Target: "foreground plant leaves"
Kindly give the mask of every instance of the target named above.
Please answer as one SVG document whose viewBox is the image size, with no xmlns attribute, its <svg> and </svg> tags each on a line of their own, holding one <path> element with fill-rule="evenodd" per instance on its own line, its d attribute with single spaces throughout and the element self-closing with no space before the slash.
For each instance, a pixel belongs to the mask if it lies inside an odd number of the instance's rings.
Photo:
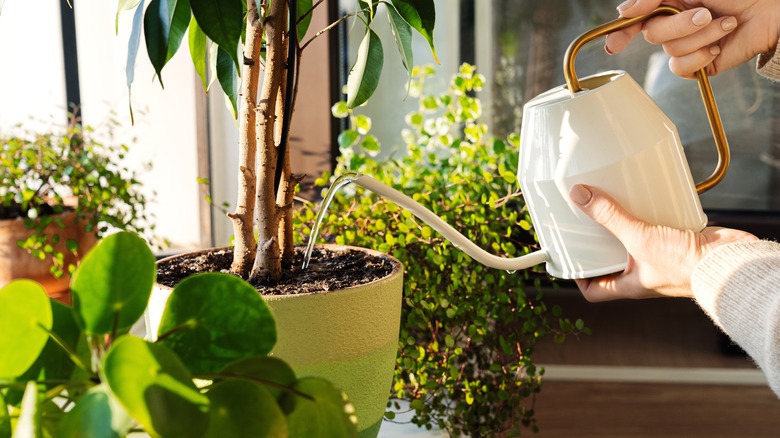
<svg viewBox="0 0 780 438">
<path fill-rule="evenodd" d="M 81 438 L 88 437 L 117 438 L 125 436 L 132 425 L 132 419 L 117 401 L 112 399 L 110 392 L 106 386 L 100 384 L 91 390 L 77 403 L 75 407 L 64 416 L 59 425 L 56 437 L 61 438 Z"/>
<path fill-rule="evenodd" d="M 280 387 L 292 387 L 296 381 L 296 377 L 294 372 L 287 363 L 277 358 L 271 357 L 256 356 L 232 363 L 225 367 L 219 374 L 226 376 L 241 376 L 246 379 L 254 379 L 259 382 L 270 382 L 271 384 L 265 385 L 266 389 L 274 398 L 278 398 L 285 393 Z"/>
<path fill-rule="evenodd" d="M 236 380 L 228 380 L 216 384 L 206 393 L 211 403 L 209 428 L 204 436 L 208 438 L 279 437 L 287 436 L 287 422 L 283 413 L 272 394 L 261 385 L 256 383 Z"/>
<path fill-rule="evenodd" d="M 167 346 L 176 352 L 192 373 L 206 373 L 221 369 L 232 362 L 253 356 L 266 356 L 276 343 L 276 325 L 270 310 L 254 288 L 242 279 L 228 274 L 206 273 L 192 276 L 182 281 L 173 291 L 165 307 L 158 332 L 158 342 Z"/>
<path fill-rule="evenodd" d="M 48 337 L 47 330 L 51 330 L 53 322 L 52 312 L 49 298 L 42 286 L 30 280 L 17 280 L 11 282 L 0 290 L 0 308 L 5 312 L 0 320 L 0 359 L 0 378 L 14 378 L 24 373 L 34 362 L 46 344 Z"/>
<path fill-rule="evenodd" d="M 19 417 L 12 438 L 37 438 L 42 436 L 40 424 L 40 414 L 38 410 L 39 398 L 37 387 L 35 382 L 31 381 L 27 383 L 22 402 Z"/>
<path fill-rule="evenodd" d="M 71 284 L 73 307 L 77 314 L 77 320 L 87 335 L 98 335 L 127 331 L 143 314 L 147 305 L 156 274 L 155 257 L 144 240 L 135 234 L 128 232 L 121 232 L 102 239 L 84 258 L 74 274 Z"/>
<path fill-rule="evenodd" d="M 289 437 L 311 438 L 346 437 L 357 437 L 356 419 L 354 406 L 348 402 L 344 393 L 325 380 L 318 378 L 305 378 L 298 381 L 292 388 L 309 397 L 305 397 L 292 393 L 284 393 L 280 402 L 282 408 L 287 414 L 289 429 Z"/>
<path fill-rule="evenodd" d="M 190 373 L 175 354 L 163 345 L 152 344 L 133 336 L 124 336 L 115 342 L 104 358 L 104 370 L 105 380 L 113 393 L 132 417 L 152 436 L 180 436 L 195 437 L 202 436 L 208 425 L 208 399 L 195 388 Z"/>
</svg>

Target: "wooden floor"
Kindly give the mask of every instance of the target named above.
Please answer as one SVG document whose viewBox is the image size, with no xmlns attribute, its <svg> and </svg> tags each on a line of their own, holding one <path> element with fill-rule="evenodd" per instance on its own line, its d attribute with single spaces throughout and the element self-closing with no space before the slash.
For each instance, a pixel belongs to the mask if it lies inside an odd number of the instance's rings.
<svg viewBox="0 0 780 438">
<path fill-rule="evenodd" d="M 547 294 L 547 305 L 559 304 L 570 318 L 583 318 L 594 334 L 557 345 L 547 343 L 539 346 L 535 360 L 551 370 L 535 403 L 537 423 L 540 429 L 540 437 L 780 437 L 780 400 L 763 382 L 763 377 L 748 358 L 732 347 L 724 348 L 728 342 L 694 303 L 684 300 L 661 300 L 627 301 L 594 304 L 585 302 L 575 291 Z M 567 372 L 556 375 L 553 370 L 561 368 Z"/>
</svg>

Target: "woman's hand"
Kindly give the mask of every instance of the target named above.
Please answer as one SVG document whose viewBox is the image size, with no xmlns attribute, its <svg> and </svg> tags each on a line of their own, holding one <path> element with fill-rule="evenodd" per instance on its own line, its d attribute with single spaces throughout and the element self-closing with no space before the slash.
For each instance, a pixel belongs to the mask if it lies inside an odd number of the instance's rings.
<svg viewBox="0 0 780 438">
<path fill-rule="evenodd" d="M 752 234 L 737 230 L 722 228 L 706 228 L 700 233 L 653 225 L 632 216 L 613 199 L 599 190 L 578 184 L 570 193 L 572 201 L 587 215 L 603 226 L 619 239 L 628 250 L 628 265 L 623 272 L 597 278 L 575 280 L 587 300 L 594 302 L 625 298 L 646 298 L 663 296 L 692 297 L 690 280 L 695 266 L 713 248 L 729 243 L 740 241 L 757 240 Z"/>
<path fill-rule="evenodd" d="M 675 7 L 683 11 L 679 14 L 658 16 L 607 36 L 605 48 L 608 53 L 620 53 L 641 30 L 645 39 L 652 44 L 662 44 L 665 51 L 671 58 L 669 65 L 672 72 L 682 77 L 691 78 L 697 70 L 706 67 L 708 74 L 713 76 L 747 61 L 761 53 L 772 51 L 776 46 L 780 37 L 780 0 L 680 0 L 672 1 L 650 0 L 628 0 L 617 7 L 621 17 L 631 18 L 648 14 L 662 4 Z"/>
</svg>

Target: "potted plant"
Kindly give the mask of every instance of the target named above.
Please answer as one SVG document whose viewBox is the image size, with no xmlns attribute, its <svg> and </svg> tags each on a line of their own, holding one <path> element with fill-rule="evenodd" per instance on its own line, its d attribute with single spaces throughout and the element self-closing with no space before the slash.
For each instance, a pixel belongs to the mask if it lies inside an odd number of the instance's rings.
<svg viewBox="0 0 780 438">
<path fill-rule="evenodd" d="M 543 369 L 535 364 L 533 354 L 537 342 L 552 335 L 558 343 L 568 336 L 589 333 L 582 320 L 568 320 L 558 307 L 550 308 L 543 302 L 544 290 L 556 287 L 545 274 L 525 271 L 510 273 L 492 270 L 475 262 L 405 210 L 356 186 L 354 191 L 342 191 L 331 201 L 332 212 L 349 211 L 352 222 L 325 221 L 321 230 L 324 239 L 367 246 L 397 257 L 406 267 L 401 332 L 393 395 L 407 402 L 403 407 L 396 400 L 387 416 L 429 428 L 438 427 L 453 436 L 516 436 L 525 428 L 535 431 L 534 398 L 543 386 Z M 480 246 L 513 257 L 536 249 L 528 212 L 517 189 L 516 176 L 519 153 L 519 135 L 513 132 L 505 138 L 492 137 L 481 120 L 482 104 L 475 96 L 486 82 L 473 66 L 463 63 L 444 90 L 433 91 L 425 82 L 436 72 L 431 66 L 413 68 L 410 97 L 418 100 L 418 107 L 406 117 L 407 126 L 398 140 L 406 147 L 387 161 L 376 158 L 381 146 L 368 129 L 372 121 L 341 104 L 333 106 L 334 115 L 347 119 L 351 128 L 344 131 L 336 173 L 361 172 L 412 196 Z M 297 219 L 305 223 L 316 213 L 313 205 Z M 327 174 L 316 183 L 323 188 L 330 184 Z M 395 412 L 412 411 L 411 415 L 395 418 Z"/>
<path fill-rule="evenodd" d="M 217 78 L 238 118 L 239 140 L 239 187 L 234 211 L 229 214 L 234 230 L 234 247 L 191 256 L 202 260 L 228 259 L 225 266 L 197 270 L 224 269 L 258 286 L 277 285 L 285 278 L 301 278 L 300 270 L 295 272 L 293 234 L 293 197 L 302 175 L 294 174 L 288 149 L 289 133 L 297 91 L 297 69 L 308 41 L 304 41 L 312 15 L 323 2 L 310 0 L 282 1 L 255 0 L 191 1 L 151 0 L 144 10 L 145 0 L 120 1 L 118 14 L 125 10 L 135 10 L 129 46 L 129 64 L 134 63 L 141 35 L 145 38 L 147 53 L 162 85 L 165 79 L 162 69 L 180 47 L 186 32 L 193 64 L 207 87 L 209 63 L 213 63 Z M 290 319 L 292 328 L 281 330 L 282 336 L 307 333 L 320 334 L 322 326 L 303 326 L 319 320 L 324 314 L 332 314 L 333 337 L 323 339 L 302 335 L 309 343 L 297 347 L 304 351 L 317 347 L 334 352 L 329 341 L 346 335 L 354 338 L 355 330 L 345 330 L 377 315 L 373 311 L 395 312 L 393 316 L 381 316 L 382 320 L 396 323 L 377 326 L 368 325 L 366 335 L 374 340 L 367 350 L 355 351 L 352 345 L 338 357 L 321 354 L 326 363 L 313 364 L 292 359 L 292 353 L 283 353 L 295 369 L 321 373 L 326 369 L 335 373 L 323 375 L 347 391 L 355 402 L 361 431 L 368 436 L 377 434 L 387 396 L 385 389 L 372 396 L 357 394 L 370 386 L 355 377 L 376 375 L 380 372 L 365 368 L 367 364 L 383 367 L 392 373 L 400 309 L 402 273 L 396 262 L 388 262 L 395 266 L 386 280 L 371 283 L 377 295 L 363 300 L 347 299 L 338 304 L 334 285 L 325 286 L 328 294 L 300 294 L 294 297 L 280 296 L 269 300 L 281 327 Z M 365 26 L 365 34 L 350 73 L 347 86 L 348 106 L 355 107 L 366 101 L 378 85 L 384 57 L 380 38 L 371 28 L 378 8 L 384 6 L 394 31 L 395 42 L 407 70 L 412 66 L 411 36 L 414 31 L 422 35 L 433 49 L 433 27 L 435 19 L 433 0 L 394 0 L 378 3 L 357 0 L 358 12 L 350 15 Z M 334 302 L 333 310 L 323 311 L 323 304 L 300 304 L 304 299 L 327 300 Z M 345 305 L 361 303 L 395 302 L 400 304 L 348 309 Z M 340 280 L 344 271 L 340 267 L 323 269 L 331 280 Z M 324 254 L 344 254 L 348 261 L 355 253 L 338 249 Z M 350 371 L 335 371 L 346 363 L 351 364 Z M 356 324 L 340 322 L 350 314 Z M 344 17 L 314 36 L 321 34 L 348 17 Z M 282 338 L 277 348 L 284 352 L 286 342 Z M 363 403 L 364 399 L 375 399 L 371 407 Z M 297 303 L 290 306 L 282 303 L 292 298 Z M 391 379 L 388 373 L 385 385 L 390 386 Z M 163 262 L 166 266 L 181 258 Z M 307 307 L 313 314 L 301 313 Z M 289 314 L 283 310 L 293 307 Z"/>
<path fill-rule="evenodd" d="M 113 227 L 142 232 L 152 231 L 154 227 L 145 209 L 148 198 L 140 189 L 140 183 L 134 172 L 120 163 L 129 148 L 125 145 L 112 143 L 110 128 L 105 132 L 82 126 L 76 117 L 72 116 L 67 126 L 40 131 L 18 128 L 18 132 L 0 132 L 0 235 L 0 287 L 17 278 L 29 278 L 41 283 L 50 295 L 67 302 L 69 277 L 81 256 L 93 246 L 97 239 Z"/>
<path fill-rule="evenodd" d="M 270 309 L 252 287 L 237 277 L 216 272 L 194 276 L 176 286 L 162 318 L 163 333 L 154 344 L 128 333 L 144 311 L 156 276 L 155 258 L 146 243 L 134 233 L 120 232 L 101 240 L 76 269 L 72 280 L 73 308 L 50 299 L 40 285 L 30 280 L 16 280 L 0 289 L 0 357 L 0 436 L 119 437 L 142 431 L 154 437 L 259 437 L 272 436 L 309 437 L 356 436 L 354 409 L 341 391 L 320 378 L 298 378 L 285 362 L 268 356 L 276 340 L 276 328 Z"/>
</svg>

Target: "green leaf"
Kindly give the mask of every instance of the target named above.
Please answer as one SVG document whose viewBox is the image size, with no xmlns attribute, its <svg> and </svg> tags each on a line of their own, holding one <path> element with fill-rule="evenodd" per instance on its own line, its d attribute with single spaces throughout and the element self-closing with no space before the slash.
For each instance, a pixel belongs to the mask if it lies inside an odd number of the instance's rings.
<svg viewBox="0 0 780 438">
<path fill-rule="evenodd" d="M 340 149 L 345 150 L 350 148 L 355 145 L 359 137 L 359 133 L 354 130 L 348 129 L 340 133 L 338 137 L 338 141 Z"/>
<path fill-rule="evenodd" d="M 190 20 L 188 31 L 188 43 L 191 57 L 195 69 L 201 80 L 204 90 L 208 92 L 208 67 L 207 63 L 208 55 L 208 40 L 206 36 L 197 24 L 197 21 L 193 15 Z"/>
<path fill-rule="evenodd" d="M 53 319 L 51 307 L 49 298 L 42 286 L 30 280 L 15 280 L 0 289 L 0 309 L 3 309 L 3 314 L 0 318 L 0 358 L 0 378 L 13 378 L 22 374 L 34 363 L 46 344 L 48 339 L 47 330 L 51 330 Z"/>
<path fill-rule="evenodd" d="M 119 19 L 120 15 L 125 11 L 130 10 L 138 6 L 141 0 L 119 0 L 118 2 L 117 11 L 115 19 L 115 33 L 117 33 L 118 35 Z"/>
<path fill-rule="evenodd" d="M 433 0 L 392 0 L 393 4 L 405 21 L 421 35 L 427 40 L 437 64 L 439 63 L 434 46 L 433 32 L 435 21 L 435 8 Z"/>
<path fill-rule="evenodd" d="M 384 56 L 380 38 L 373 30 L 369 29 L 359 47 L 356 61 L 350 71 L 347 84 L 347 107 L 354 108 L 366 102 L 376 89 L 378 85 L 383 65 Z"/>
<path fill-rule="evenodd" d="M 131 93 L 131 86 L 134 79 L 134 70 L 138 52 L 142 30 L 143 20 L 144 4 L 145 0 L 140 0 L 133 17 L 132 27 L 130 36 L 128 40 L 128 50 L 125 70 L 126 78 L 126 83 L 128 90 L 128 95 L 129 109 L 132 123 L 134 123 L 133 116 Z"/>
<path fill-rule="evenodd" d="M 313 13 L 311 10 L 313 6 L 313 0 L 297 0 L 297 10 L 296 8 L 297 16 L 297 27 L 298 41 L 301 41 L 304 37 L 310 25 L 312 19 Z M 301 18 L 305 14 L 307 15 L 301 19 Z"/>
<path fill-rule="evenodd" d="M 230 56 L 237 69 L 239 64 L 237 54 L 237 50 L 244 24 L 244 3 L 240 0 L 189 0 L 192 12 L 201 28 L 206 35 Z"/>
<path fill-rule="evenodd" d="M 85 257 L 75 272 L 71 284 L 73 307 L 77 314 L 77 320 L 87 335 L 105 334 L 130 328 L 143 314 L 147 305 L 156 274 L 155 258 L 145 241 L 135 234 L 128 232 L 120 232 L 102 239 Z"/>
<path fill-rule="evenodd" d="M 82 438 L 86 437 L 117 438 L 126 436 L 133 423 L 133 419 L 129 416 L 126 410 L 114 399 L 106 385 L 99 385 L 92 388 L 88 393 L 78 400 L 74 408 L 65 414 L 59 424 L 57 438 Z"/>
<path fill-rule="evenodd" d="M 44 386 L 49 389 L 57 385 L 57 382 L 71 379 L 75 364 L 69 355 L 53 338 L 49 337 L 42 351 L 35 362 L 16 380 L 22 382 L 32 380 L 49 382 Z M 53 322 L 51 330 L 58 338 L 69 346 L 75 352 L 82 334 L 75 320 L 73 309 L 55 300 L 49 300 L 53 317 Z M 16 405 L 22 397 L 22 393 L 9 388 L 7 396 L 9 404 Z"/>
<path fill-rule="evenodd" d="M 263 381 L 286 387 L 291 387 L 296 381 L 295 373 L 287 363 L 277 358 L 262 356 L 254 356 L 249 358 L 234 362 L 228 365 L 219 372 L 223 375 L 240 377 L 244 379 Z M 283 391 L 276 387 L 269 385 L 265 387 L 274 398 L 279 398 Z"/>
<path fill-rule="evenodd" d="M 229 274 L 215 273 L 205 273 L 191 276 L 179 283 L 173 291 L 165 307 L 158 332 L 158 341 L 174 350 L 193 373 L 213 372 L 234 361 L 257 355 L 267 355 L 276 343 L 276 327 L 271 311 L 253 286 L 239 278 Z"/>
<path fill-rule="evenodd" d="M 412 36 L 411 27 L 401 16 L 393 4 L 389 4 L 387 8 L 388 12 L 388 16 L 393 34 L 403 65 L 406 70 L 408 75 L 407 86 L 407 96 L 411 87 L 411 72 L 414 65 L 412 45 Z"/>
<path fill-rule="evenodd" d="M 350 111 L 345 102 L 343 101 L 339 101 L 333 105 L 331 109 L 332 115 L 336 118 L 345 118 L 350 115 Z"/>
<path fill-rule="evenodd" d="M 228 100 L 234 118 L 238 118 L 237 106 L 239 83 L 238 74 L 235 65 L 230 56 L 220 45 L 217 54 L 216 71 L 218 80 Z"/>
<path fill-rule="evenodd" d="M 114 343 L 105 356 L 103 361 L 105 380 L 112 392 L 131 416 L 153 436 L 200 436 L 208 425 L 208 411 L 209 401 L 206 396 L 200 394 L 194 385 L 190 373 L 175 353 L 164 345 L 152 344 L 130 335 L 119 338 Z"/>
<path fill-rule="evenodd" d="M 42 436 L 40 420 L 40 414 L 38 409 L 39 401 L 39 396 L 36 383 L 32 381 L 27 383 L 24 393 L 19 416 L 12 438 L 37 438 Z"/>
<path fill-rule="evenodd" d="M 165 65 L 172 57 L 178 49 L 190 22 L 190 9 L 189 0 L 152 0 L 146 10 L 144 17 L 144 32 L 147 49 L 147 53 L 152 64 L 162 85 L 161 71 Z"/>
<path fill-rule="evenodd" d="M 8 409 L 8 407 L 5 402 L 4 397 L 0 393 L 0 438 L 10 438 L 12 433 L 11 424 L 11 418 Z M 0 0 L 0 7 L 2 4 L 2 0 Z"/>
<path fill-rule="evenodd" d="M 279 437 L 287 436 L 287 422 L 284 414 L 273 396 L 264 388 L 256 383 L 233 380 L 228 380 L 216 384 L 206 393 L 211 403 L 209 426 L 203 437 L 210 438 Z"/>
<path fill-rule="evenodd" d="M 285 393 L 280 403 L 283 409 L 287 413 L 289 433 L 289 438 L 306 438 L 353 437 L 357 436 L 356 419 L 353 405 L 347 401 L 345 394 L 330 383 L 322 379 L 309 377 L 300 380 L 293 386 L 296 390 L 307 395 L 312 399 L 305 398 L 295 394 Z"/>
</svg>

